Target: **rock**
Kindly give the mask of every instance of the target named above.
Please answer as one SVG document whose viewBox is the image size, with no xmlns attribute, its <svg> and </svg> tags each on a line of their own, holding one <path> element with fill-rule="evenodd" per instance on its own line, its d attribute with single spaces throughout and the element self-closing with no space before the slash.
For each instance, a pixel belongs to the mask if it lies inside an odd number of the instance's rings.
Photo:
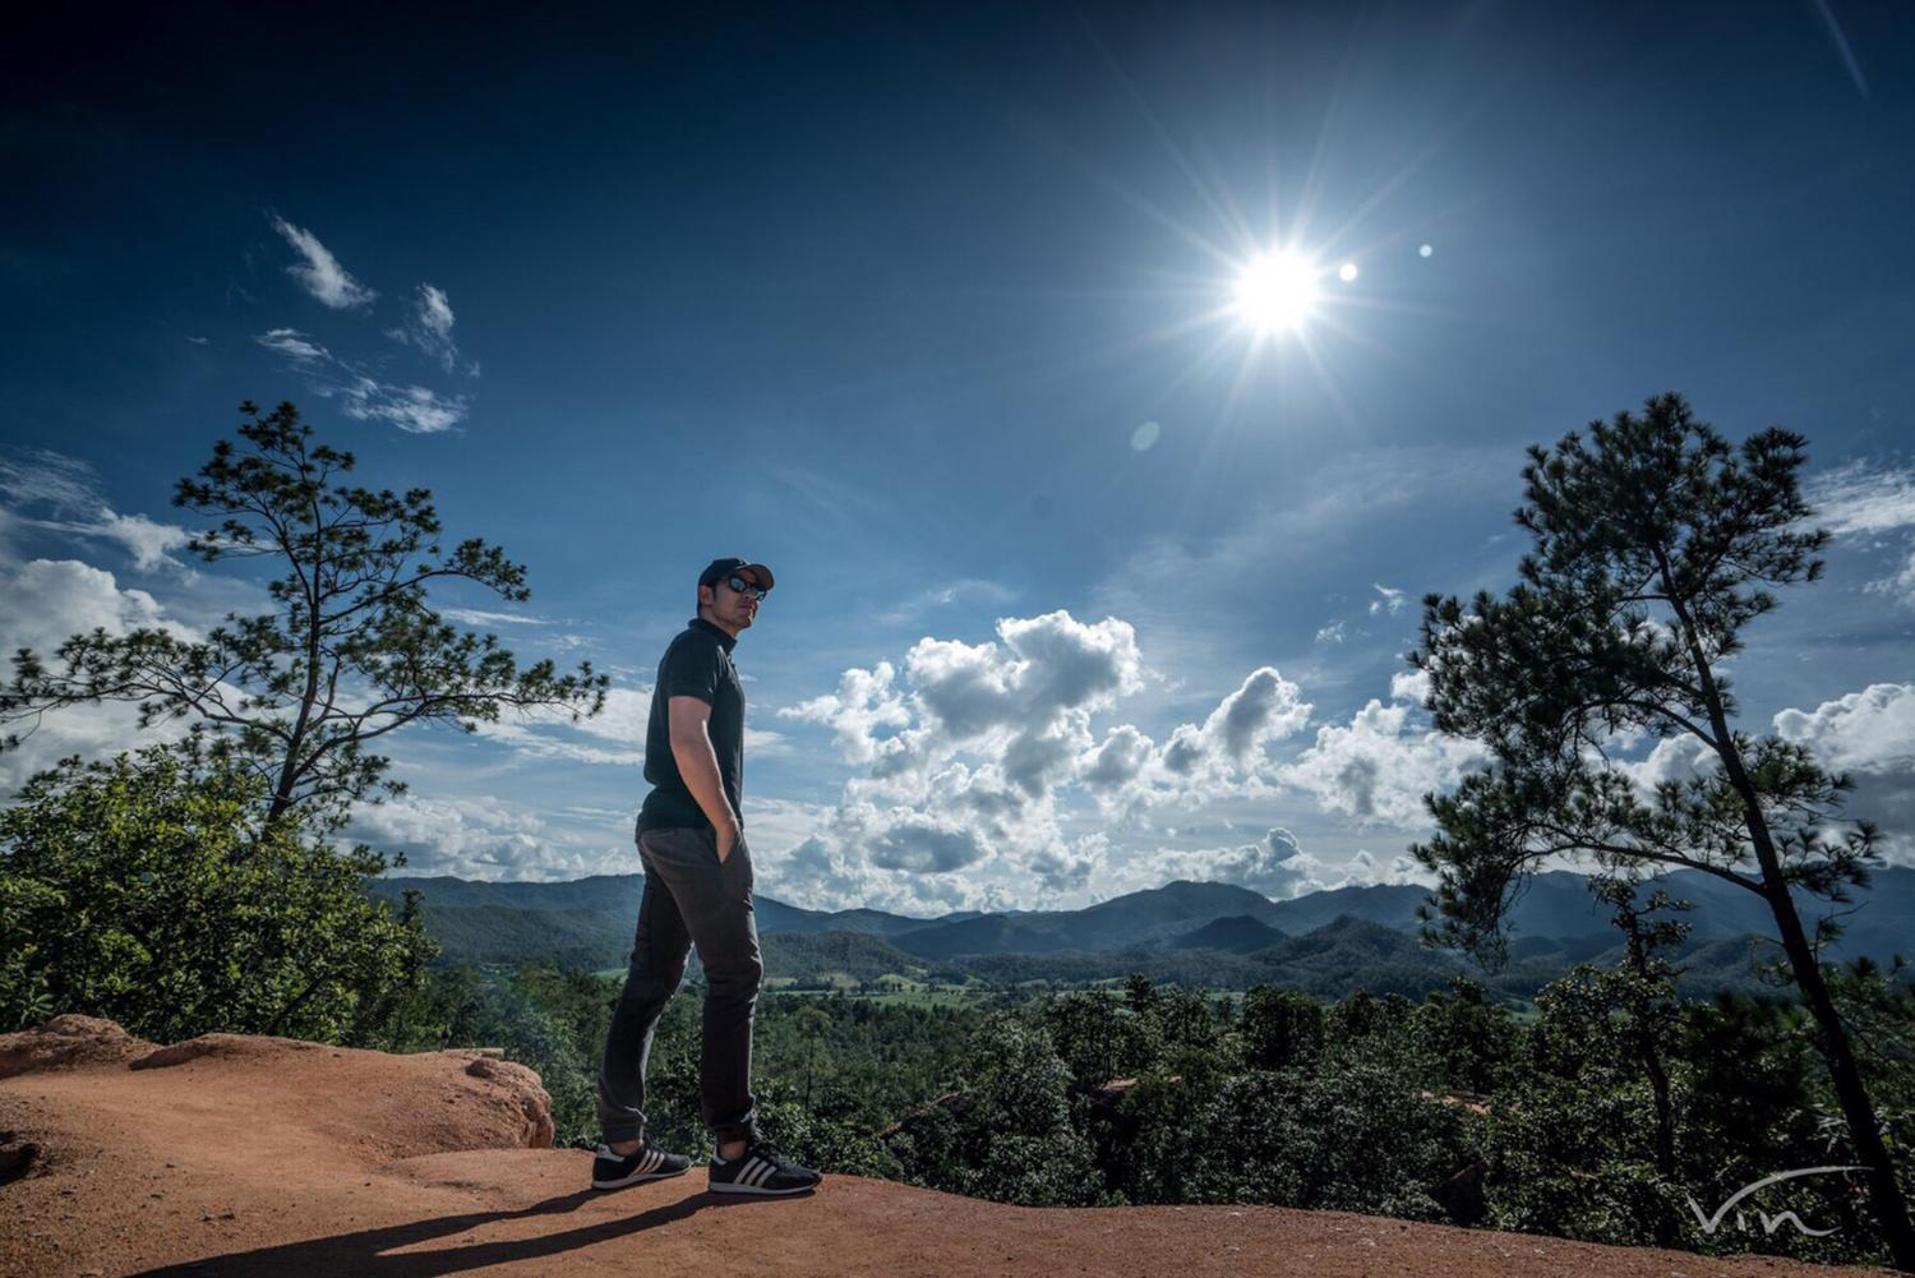
<svg viewBox="0 0 1915 1278">
<path fill-rule="evenodd" d="M 35 1029 L 0 1035 L 0 1079 L 36 1071 L 119 1064 L 152 1049 L 153 1045 L 133 1036 L 111 1020 L 75 1014 L 57 1016 Z"/>
<path fill-rule="evenodd" d="M 487 1081 L 504 1089 L 524 1117 L 523 1147 L 535 1149 L 551 1148 L 555 1130 L 551 1114 L 551 1100 L 536 1072 L 518 1063 L 482 1056 L 470 1061 L 464 1071 L 466 1075 Z"/>
<path fill-rule="evenodd" d="M 311 1052 L 323 1050 L 324 1045 L 304 1040 L 266 1036 L 209 1033 L 186 1041 L 157 1049 L 130 1062 L 130 1068 L 138 1070 L 168 1068 L 206 1057 L 233 1058 L 268 1058 L 288 1052 Z"/>
</svg>

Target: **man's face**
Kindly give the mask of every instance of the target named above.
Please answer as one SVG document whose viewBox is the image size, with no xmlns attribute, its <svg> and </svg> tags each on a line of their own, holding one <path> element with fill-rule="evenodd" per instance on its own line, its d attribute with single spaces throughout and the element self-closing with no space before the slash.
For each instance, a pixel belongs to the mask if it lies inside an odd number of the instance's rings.
<svg viewBox="0 0 1915 1278">
<path fill-rule="evenodd" d="M 751 626 L 761 602 L 749 588 L 760 585 L 756 575 L 745 569 L 730 575 L 743 581 L 749 587 L 742 591 L 733 589 L 729 578 L 721 578 L 712 585 L 712 609 L 716 621 L 740 631 Z"/>
</svg>

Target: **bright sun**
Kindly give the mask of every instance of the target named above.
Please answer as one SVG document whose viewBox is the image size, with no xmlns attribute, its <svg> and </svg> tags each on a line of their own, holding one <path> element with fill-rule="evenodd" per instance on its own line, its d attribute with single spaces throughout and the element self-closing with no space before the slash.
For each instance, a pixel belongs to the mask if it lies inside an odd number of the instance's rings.
<svg viewBox="0 0 1915 1278">
<path fill-rule="evenodd" d="M 1314 310 L 1318 297 L 1316 265 L 1305 258 L 1292 252 L 1278 252 L 1255 258 L 1240 274 L 1236 291 L 1237 309 L 1240 316 L 1260 333 L 1301 329 Z"/>
</svg>

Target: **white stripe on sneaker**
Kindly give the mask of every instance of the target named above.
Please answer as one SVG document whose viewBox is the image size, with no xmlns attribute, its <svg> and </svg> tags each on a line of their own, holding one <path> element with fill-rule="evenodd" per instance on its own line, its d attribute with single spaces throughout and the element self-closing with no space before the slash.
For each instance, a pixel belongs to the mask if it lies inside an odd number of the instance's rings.
<svg viewBox="0 0 1915 1278">
<path fill-rule="evenodd" d="M 642 1173 L 649 1173 L 655 1170 L 661 1161 L 661 1156 L 657 1150 L 648 1148 L 644 1158 L 637 1170 Z"/>
<path fill-rule="evenodd" d="M 776 1172 L 776 1165 L 768 1161 L 764 1161 L 759 1171 L 754 1177 L 752 1183 L 755 1187 L 762 1187 L 767 1180 Z"/>
<path fill-rule="evenodd" d="M 764 1165 L 760 1158 L 753 1156 L 745 1164 L 736 1178 L 736 1183 L 746 1186 L 755 1185 L 757 1176 L 763 1171 Z"/>
</svg>

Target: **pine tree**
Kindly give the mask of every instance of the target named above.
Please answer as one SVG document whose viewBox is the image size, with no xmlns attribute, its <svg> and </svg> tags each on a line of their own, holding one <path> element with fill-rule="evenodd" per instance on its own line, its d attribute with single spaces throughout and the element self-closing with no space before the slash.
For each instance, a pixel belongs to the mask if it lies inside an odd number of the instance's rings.
<svg viewBox="0 0 1915 1278">
<path fill-rule="evenodd" d="M 1545 859 L 1565 854 L 1592 857 L 1608 873 L 1687 867 L 1760 895 L 1773 915 L 1786 966 L 1817 1026 L 1821 1050 L 1894 1265 L 1915 1272 L 1915 1233 L 1851 1039 L 1821 966 L 1821 949 L 1837 931 L 1827 918 L 1805 928 L 1795 893 L 1846 903 L 1880 860 L 1873 826 L 1840 819 L 1849 778 L 1825 771 L 1802 746 L 1736 729 L 1737 704 L 1723 665 L 1742 649 L 1742 630 L 1778 605 L 1773 588 L 1816 580 L 1828 534 L 1806 526 L 1813 513 L 1798 489 L 1805 439 L 1773 426 L 1733 447 L 1673 393 L 1559 441 L 1553 450 L 1531 447 L 1518 523 L 1534 541 L 1506 598 L 1480 592 L 1470 604 L 1433 594 L 1425 598 L 1421 648 L 1409 660 L 1431 680 L 1427 704 L 1440 731 L 1485 742 L 1493 758 L 1450 795 L 1428 798 L 1439 832 L 1412 853 L 1441 877 L 1428 933 L 1492 961 L 1502 954 L 1502 919 L 1524 877 Z M 1644 736 L 1700 744 L 1712 766 L 1645 791 L 1615 757 L 1619 747 Z"/>
<path fill-rule="evenodd" d="M 16 654 L 14 680 L 0 691 L 0 727 L 35 723 L 49 710 L 109 700 L 137 704 L 141 726 L 185 717 L 217 761 L 257 774 L 266 785 L 265 825 L 293 811 L 334 829 L 344 823 L 354 802 L 400 791 L 387 777 L 389 758 L 368 746 L 412 723 L 442 722 L 472 731 L 510 707 L 592 715 L 602 709 L 609 680 L 586 664 L 561 677 L 549 659 L 522 669 L 492 634 L 476 635 L 446 622 L 427 602 L 427 587 L 452 580 L 473 583 L 515 603 L 529 598 L 525 569 L 479 538 L 466 539 L 446 554 L 430 490 L 377 491 L 342 482 L 355 468 L 355 456 L 312 441 L 313 432 L 289 402 L 266 414 L 245 402 L 240 445 L 222 439 L 196 477 L 179 480 L 174 503 L 220 522 L 195 536 L 189 548 L 206 561 L 263 558 L 284 574 L 269 583 L 274 610 L 255 616 L 230 615 L 201 640 L 150 627 L 114 637 L 101 629 L 73 636 L 58 649 L 56 669 L 29 649 Z"/>
</svg>

